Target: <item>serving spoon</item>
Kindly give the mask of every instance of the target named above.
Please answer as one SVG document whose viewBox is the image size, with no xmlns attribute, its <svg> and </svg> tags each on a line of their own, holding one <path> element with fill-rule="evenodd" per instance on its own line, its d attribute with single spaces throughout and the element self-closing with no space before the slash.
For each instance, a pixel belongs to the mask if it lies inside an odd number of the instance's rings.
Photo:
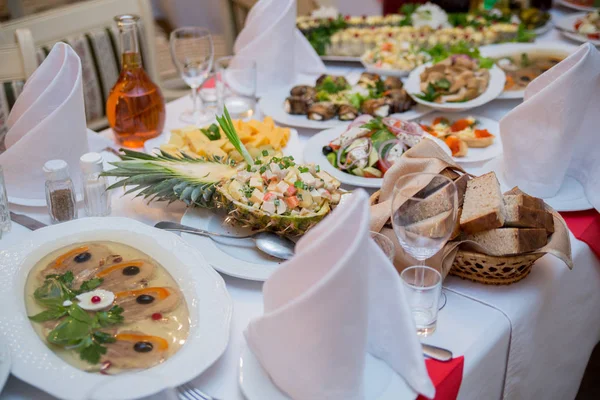
<svg viewBox="0 0 600 400">
<path fill-rule="evenodd" d="M 207 231 L 202 229 L 195 228 L 177 223 L 166 221 L 162 221 L 155 224 L 155 227 L 161 229 L 169 231 L 175 231 L 210 237 L 218 237 L 234 239 L 250 239 L 254 240 L 255 246 L 264 253 L 277 258 L 286 260 L 291 258 L 294 254 L 295 243 L 288 239 L 269 232 L 260 232 L 243 236 L 230 235 Z"/>
</svg>

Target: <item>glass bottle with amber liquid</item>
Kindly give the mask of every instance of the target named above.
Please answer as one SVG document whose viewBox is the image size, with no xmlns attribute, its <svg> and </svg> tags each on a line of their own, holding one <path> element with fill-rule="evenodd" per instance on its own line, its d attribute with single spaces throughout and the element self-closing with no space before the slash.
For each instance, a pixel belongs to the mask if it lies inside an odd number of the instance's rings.
<svg viewBox="0 0 600 400">
<path fill-rule="evenodd" d="M 109 124 L 115 135 L 117 142 L 126 147 L 142 147 L 145 141 L 161 134 L 165 123 L 165 102 L 158 86 L 154 83 L 143 69 L 139 46 L 137 25 L 139 17 L 132 15 L 121 15 L 114 18 L 119 28 L 119 33 L 122 57 L 122 68 L 116 83 L 113 87 L 107 101 L 106 111 Z"/>
</svg>

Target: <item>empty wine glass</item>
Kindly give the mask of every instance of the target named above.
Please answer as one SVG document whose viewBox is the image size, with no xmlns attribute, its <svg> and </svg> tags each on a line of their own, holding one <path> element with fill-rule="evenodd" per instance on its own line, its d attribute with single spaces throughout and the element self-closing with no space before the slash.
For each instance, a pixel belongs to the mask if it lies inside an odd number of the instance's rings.
<svg viewBox="0 0 600 400">
<path fill-rule="evenodd" d="M 193 106 L 192 110 L 186 110 L 180 115 L 180 119 L 185 122 L 198 125 L 211 121 L 215 116 L 213 112 L 204 109 L 202 105 L 202 101 L 198 94 L 198 88 L 200 88 L 208 77 L 212 68 L 214 55 L 214 48 L 211 34 L 207 29 L 196 27 L 184 27 L 174 30 L 170 35 L 170 48 L 172 59 L 182 78 L 192 90 L 192 96 Z"/>
</svg>

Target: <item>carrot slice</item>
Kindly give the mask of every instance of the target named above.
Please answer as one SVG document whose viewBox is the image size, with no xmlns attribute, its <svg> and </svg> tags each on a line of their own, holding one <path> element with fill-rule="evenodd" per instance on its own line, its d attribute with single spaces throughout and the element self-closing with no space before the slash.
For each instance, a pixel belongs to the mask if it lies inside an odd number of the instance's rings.
<svg viewBox="0 0 600 400">
<path fill-rule="evenodd" d="M 115 293 L 115 298 L 131 297 L 135 297 L 146 294 L 146 295 L 150 294 L 154 295 L 160 299 L 160 300 L 164 299 L 170 295 L 169 289 L 162 287 L 151 287 L 135 290 L 131 290 L 120 292 Z"/>
<path fill-rule="evenodd" d="M 140 267 L 143 265 L 143 261 L 134 261 L 136 262 L 132 262 L 116 264 L 110 267 L 103 270 L 96 275 L 98 277 L 103 277 L 111 273 L 116 270 L 125 268 L 126 267 L 131 266 L 135 266 Z"/>
<path fill-rule="evenodd" d="M 510 90 L 515 84 L 514 79 L 510 76 L 507 75 L 506 78 L 504 89 L 505 90 Z"/>
<path fill-rule="evenodd" d="M 159 350 L 163 351 L 168 349 L 168 342 L 163 338 L 155 336 L 147 335 L 129 334 L 125 333 L 115 335 L 116 340 L 134 342 L 149 342 L 156 346 Z"/>
<path fill-rule="evenodd" d="M 85 252 L 89 250 L 89 246 L 82 246 L 77 248 L 76 248 L 58 257 L 55 261 L 53 267 L 56 268 L 60 267 L 67 259 Z"/>
</svg>

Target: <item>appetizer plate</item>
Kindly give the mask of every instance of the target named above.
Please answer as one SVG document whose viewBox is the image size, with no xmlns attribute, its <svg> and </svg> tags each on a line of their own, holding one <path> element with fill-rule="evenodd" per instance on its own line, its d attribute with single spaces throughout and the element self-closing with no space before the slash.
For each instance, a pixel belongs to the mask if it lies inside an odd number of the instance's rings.
<svg viewBox="0 0 600 400">
<path fill-rule="evenodd" d="M 404 77 L 409 75 L 410 71 L 397 69 L 379 68 L 372 64 L 368 64 L 362 61 L 362 63 L 368 73 L 373 73 L 385 76 Z"/>
<path fill-rule="evenodd" d="M 290 155 L 297 159 L 301 154 L 298 149 L 301 147 L 299 139 L 297 130 L 292 128 L 290 131 L 290 135 L 286 146 L 281 149 L 285 155 Z M 166 132 L 155 138 L 149 140 L 145 142 L 144 147 L 144 151 L 149 154 L 155 152 L 155 150 L 159 149 L 161 145 L 169 142 L 171 132 Z"/>
<path fill-rule="evenodd" d="M 325 61 L 336 62 L 337 62 L 361 63 L 361 59 L 360 57 L 348 56 L 343 56 L 329 55 L 327 56 L 320 56 L 321 60 Z"/>
<path fill-rule="evenodd" d="M 0 312 L 0 338 L 10 349 L 12 360 L 11 371 L 16 377 L 57 397 L 67 399 L 85 399 L 89 398 L 110 400 L 140 398 L 187 382 L 203 372 L 220 357 L 228 344 L 232 311 L 232 302 L 223 280 L 206 262 L 202 254 L 172 233 L 153 228 L 131 219 L 123 218 L 86 218 L 43 228 L 30 233 L 25 240 L 18 245 L 0 252 L 0 298 L 4 306 Z M 24 288 L 27 276 L 32 267 L 48 253 L 65 246 L 84 241 L 110 241 L 122 243 L 136 248 L 163 265 L 177 282 L 187 302 L 190 318 L 190 332 L 185 344 L 179 351 L 162 363 L 149 369 L 120 375 L 121 379 L 110 381 L 110 377 L 101 374 L 84 372 L 66 363 L 40 340 L 27 317 L 24 298 Z"/>
<path fill-rule="evenodd" d="M 264 281 L 277 269 L 283 260 L 270 257 L 256 248 L 253 239 L 236 239 L 216 238 L 212 239 L 208 237 L 182 233 L 182 238 L 188 243 L 202 253 L 207 262 L 212 265 L 214 269 L 224 274 L 247 280 Z M 212 232 L 236 235 L 242 235 L 250 232 L 249 230 L 224 224 L 223 216 L 215 212 L 200 208 L 188 208 L 181 220 L 182 224 L 196 228 L 208 230 Z"/>
<path fill-rule="evenodd" d="M 305 115 L 292 115 L 287 113 L 284 108 L 284 103 L 289 94 L 291 87 L 271 91 L 260 99 L 259 104 L 261 111 L 266 115 L 271 116 L 274 120 L 280 124 L 301 128 L 316 129 L 324 129 L 343 126 L 347 126 L 352 121 L 341 121 L 335 118 L 324 121 L 317 121 L 308 119 Z M 417 105 L 404 113 L 393 114 L 392 116 L 406 120 L 418 118 L 432 111 L 430 108 Z"/>
<path fill-rule="evenodd" d="M 367 178 L 354 175 L 342 171 L 332 166 L 323 153 L 322 148 L 341 135 L 346 129 L 346 127 L 338 127 L 322 131 L 318 134 L 311 137 L 306 143 L 304 150 L 304 162 L 319 165 L 321 169 L 333 176 L 341 182 L 348 185 L 360 187 L 375 188 L 380 188 L 383 182 L 383 178 Z M 434 140 L 449 156 L 451 152 L 447 145 L 442 141 L 430 135 L 426 135 L 423 140 Z"/>
<path fill-rule="evenodd" d="M 417 395 L 400 376 L 396 373 L 384 362 L 367 353 L 363 378 L 364 382 L 364 399 L 369 400 L 382 400 L 415 399 Z M 245 345 L 240 358 L 239 383 L 244 396 L 249 400 L 260 400 L 264 399 L 275 400 L 292 400 L 275 385 L 247 345 Z"/>
<path fill-rule="evenodd" d="M 572 177 L 567 175 L 559 191 L 554 197 L 544 198 L 545 202 L 557 211 L 581 211 L 594 208 L 587 199 L 583 186 L 577 180 Z M 512 186 L 507 182 L 504 172 L 504 162 L 503 157 L 498 157 L 485 164 L 482 168 L 484 173 L 495 171 L 503 192 L 511 189 Z"/>
<path fill-rule="evenodd" d="M 554 24 L 552 20 L 552 16 L 550 16 L 550 18 L 544 25 L 539 27 L 532 30 L 531 30 L 535 35 L 539 36 L 544 34 L 551 30 L 554 26 Z"/>
<path fill-rule="evenodd" d="M 487 89 L 478 97 L 470 101 L 453 103 L 438 103 L 425 101 L 415 96 L 421 92 L 420 85 L 420 76 L 423 71 L 432 65 L 432 63 L 428 63 L 418 67 L 411 72 L 404 86 L 409 95 L 418 103 L 428 106 L 438 111 L 451 112 L 459 112 L 468 110 L 485 104 L 497 98 L 502 92 L 504 88 L 506 78 L 504 73 L 498 66 L 494 65 L 490 70 L 490 80 Z"/>
<path fill-rule="evenodd" d="M 495 59 L 511 56 L 518 56 L 523 53 L 530 55 L 538 54 L 557 55 L 566 57 L 576 51 L 578 47 L 574 45 L 561 43 L 545 43 L 508 43 L 484 46 L 480 48 L 481 55 L 487 57 Z M 520 99 L 524 98 L 525 90 L 515 90 L 513 91 L 503 91 L 496 99 Z"/>
<path fill-rule="evenodd" d="M 584 17 L 587 13 L 576 13 L 567 15 L 561 18 L 556 21 L 556 25 L 559 30 L 561 34 L 568 38 L 580 43 L 584 43 L 588 42 L 596 46 L 600 46 L 600 40 L 595 39 L 591 39 L 587 37 L 576 32 L 574 26 L 577 21 L 578 20 Z"/>
<path fill-rule="evenodd" d="M 452 121 L 465 118 L 471 117 L 478 121 L 476 128 L 479 129 L 486 129 L 495 136 L 494 141 L 491 145 L 485 148 L 468 148 L 467 156 L 463 157 L 453 157 L 454 160 L 460 163 L 479 162 L 489 160 L 503 153 L 503 149 L 500 134 L 499 123 L 491 119 L 475 115 L 471 115 L 467 113 L 461 114 L 455 114 L 433 113 L 417 121 L 418 122 L 427 125 L 431 125 L 434 119 L 438 117 L 445 117 Z"/>
<path fill-rule="evenodd" d="M 587 11 L 594 11 L 598 9 L 597 7 L 594 7 L 576 4 L 571 2 L 567 0 L 555 0 L 555 4 L 559 4 L 560 5 L 574 10 Z"/>
</svg>

